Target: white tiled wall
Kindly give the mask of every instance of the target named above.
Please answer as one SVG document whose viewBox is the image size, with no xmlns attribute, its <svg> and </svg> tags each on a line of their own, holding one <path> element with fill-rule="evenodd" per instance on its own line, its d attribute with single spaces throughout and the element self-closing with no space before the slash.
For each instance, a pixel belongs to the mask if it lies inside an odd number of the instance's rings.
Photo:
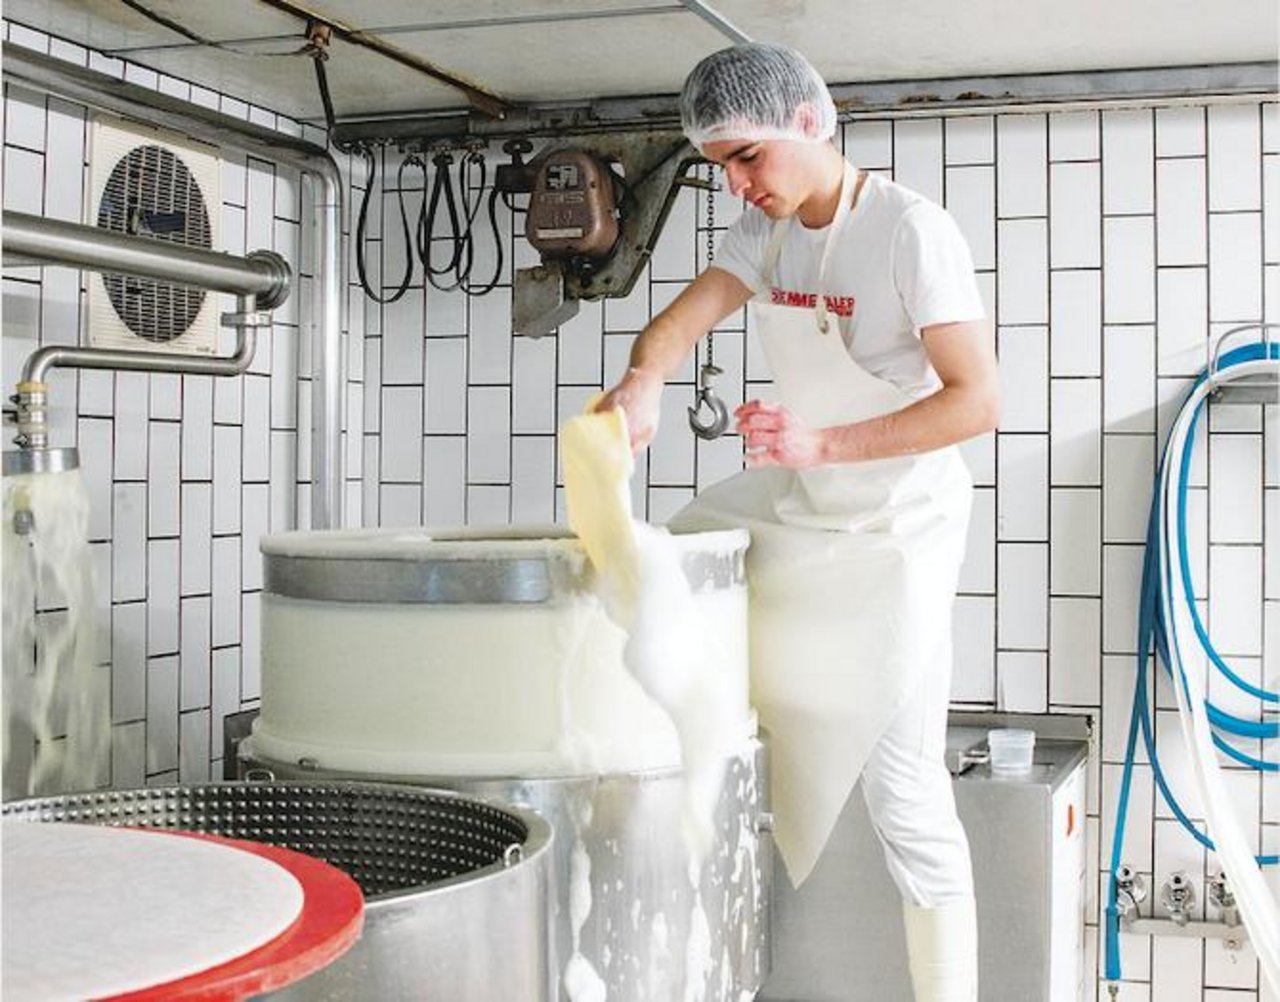
<svg viewBox="0 0 1280 1002">
<path fill-rule="evenodd" d="M 255 358 L 246 375 L 234 378 L 58 369 L 51 372 L 52 445 L 77 446 L 92 505 L 90 528 L 102 629 L 101 658 L 112 662 L 112 783 L 121 786 L 206 779 L 221 774 L 223 716 L 256 703 L 259 695 L 258 602 L 262 574 L 257 540 L 267 531 L 305 526 L 309 507 L 309 348 L 299 342 L 300 300 L 305 299 L 309 265 L 301 256 L 304 186 L 294 170 L 224 149 L 221 176 L 223 249 L 234 254 L 269 247 L 286 257 L 302 285 L 275 314 L 273 328 L 260 333 Z M 3 208 L 81 222 L 89 117 L 83 107 L 7 85 L 4 92 Z M 26 356 L 41 345 L 78 343 L 84 324 L 88 275 L 68 268 L 7 268 L 3 279 L 3 383 L 11 394 Z M 274 113 L 7 23 L 6 40 L 296 136 L 305 135 L 303 126 Z M 359 430 L 360 386 L 352 384 L 354 425 Z M 361 496 L 356 489 L 349 516 L 359 523 Z M 230 353 L 235 333 L 223 331 L 221 352 Z M 324 134 L 307 127 L 306 137 L 323 142 Z M 235 302 L 225 296 L 220 309 L 234 310 Z"/>
<path fill-rule="evenodd" d="M 1091 859 L 1107 851 L 1131 694 L 1144 521 L 1159 444 L 1190 377 L 1207 362 L 1210 338 L 1236 323 L 1280 320 L 1280 115 L 1274 102 L 858 122 L 844 127 L 845 152 L 859 165 L 893 176 L 948 205 L 970 241 L 998 338 L 1005 406 L 1000 431 L 964 446 L 978 489 L 955 623 L 957 705 L 1096 715 L 1101 752 L 1089 801 Z M 109 595 L 116 732 L 113 773 L 120 784 L 206 776 L 220 756 L 221 714 L 256 700 L 259 681 L 256 541 L 263 531 L 305 523 L 309 389 L 296 312 L 286 309 L 247 376 L 232 380 L 58 372 L 53 399 L 77 401 L 58 414 L 57 444 L 79 444 L 95 501 L 92 534 Z M 650 267 L 628 298 L 589 304 L 555 336 L 532 341 L 509 336 L 509 284 L 482 298 L 423 289 L 420 268 L 405 299 L 382 307 L 353 292 L 348 312 L 347 519 L 372 525 L 550 522 L 562 514 L 554 429 L 622 371 L 633 336 L 705 263 L 706 200 L 689 190 L 680 196 Z M 1216 407 L 1194 471 L 1191 511 L 1196 584 L 1216 642 L 1248 675 L 1280 686 L 1280 436 L 1276 406 Z M 13 91 L 5 100 L 4 207 L 76 216 L 83 163 L 84 117 L 80 109 Z M 1249 1002 L 1260 998 L 1256 964 L 1199 941 L 1126 937 L 1124 1002 Z M 701 488 L 740 467 L 738 441 L 697 442 L 684 424 L 696 367 L 688 363 L 666 395 L 663 427 L 634 479 L 637 510 L 661 522 Z M 232 159 L 224 173 L 224 219 L 240 250 L 271 245 L 297 260 L 300 196 L 296 177 L 267 163 Z M 7 271 L 4 292 L 4 381 L 34 344 L 73 341 L 83 296 L 72 271 Z M 1175 869 L 1187 869 L 1200 885 L 1215 865 L 1182 833 L 1139 766 L 1125 857 L 1159 884 Z M 716 333 L 719 390 L 731 405 L 767 390 L 768 373 L 741 315 Z M 1280 782 L 1230 770 L 1260 847 L 1280 850 Z M 398 217 L 394 194 L 373 199 L 369 251 L 375 274 L 399 275 Z M 1200 816 L 1177 751 L 1176 720 L 1166 693 L 1157 720 L 1169 772 L 1193 815 Z M 131 67 L 129 77 L 276 126 L 269 113 Z M 508 269 L 534 260 L 504 213 Z M 740 207 L 725 192 L 715 196 L 715 228 L 727 226 Z M 47 40 L 13 26 L 13 40 L 45 49 Z M 353 169 L 349 219 L 367 182 Z M 53 51 L 83 63 L 87 55 L 55 41 Z M 92 55 L 90 65 L 119 73 L 120 64 Z"/>
</svg>

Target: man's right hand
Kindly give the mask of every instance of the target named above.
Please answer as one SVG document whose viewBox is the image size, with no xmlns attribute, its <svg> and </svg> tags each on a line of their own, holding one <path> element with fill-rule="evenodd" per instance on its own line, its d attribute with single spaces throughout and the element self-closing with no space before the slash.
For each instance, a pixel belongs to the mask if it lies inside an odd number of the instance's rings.
<svg viewBox="0 0 1280 1002">
<path fill-rule="evenodd" d="M 634 367 L 628 369 L 620 381 L 600 398 L 592 410 L 597 411 L 621 408 L 626 418 L 633 453 L 638 453 L 648 446 L 656 434 L 660 417 L 661 396 L 664 383 L 662 376 L 648 370 Z"/>
</svg>

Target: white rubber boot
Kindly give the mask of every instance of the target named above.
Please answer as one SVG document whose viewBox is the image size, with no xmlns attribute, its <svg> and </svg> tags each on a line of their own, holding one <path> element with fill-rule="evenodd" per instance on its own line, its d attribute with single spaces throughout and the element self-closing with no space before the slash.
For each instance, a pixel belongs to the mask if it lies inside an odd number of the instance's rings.
<svg viewBox="0 0 1280 1002">
<path fill-rule="evenodd" d="M 937 907 L 920 907 L 904 903 L 904 918 L 910 970 L 916 1002 L 978 1002 L 976 914 L 974 900 L 970 898 Z"/>
</svg>

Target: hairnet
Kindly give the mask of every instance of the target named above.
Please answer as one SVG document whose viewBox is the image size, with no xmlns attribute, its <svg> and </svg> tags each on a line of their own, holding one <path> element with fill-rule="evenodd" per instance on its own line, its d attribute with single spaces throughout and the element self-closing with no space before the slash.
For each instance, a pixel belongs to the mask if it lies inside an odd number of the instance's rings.
<svg viewBox="0 0 1280 1002">
<path fill-rule="evenodd" d="M 813 66 L 798 51 L 782 46 L 750 43 L 717 50 L 698 63 L 685 81 L 679 102 L 683 130 L 690 141 L 700 149 L 708 142 L 733 139 L 742 140 L 784 139 L 819 142 L 829 140 L 835 132 L 836 112 L 829 90 Z M 810 109 L 807 116 L 797 115 L 804 108 Z"/>
</svg>

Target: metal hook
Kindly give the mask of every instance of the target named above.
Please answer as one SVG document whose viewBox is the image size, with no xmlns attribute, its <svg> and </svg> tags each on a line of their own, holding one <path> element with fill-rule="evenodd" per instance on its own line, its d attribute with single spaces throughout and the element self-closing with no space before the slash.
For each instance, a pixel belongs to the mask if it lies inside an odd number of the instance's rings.
<svg viewBox="0 0 1280 1002">
<path fill-rule="evenodd" d="M 721 436 L 727 430 L 729 418 L 726 404 L 715 393 L 710 384 L 713 377 L 722 374 L 723 370 L 712 364 L 706 364 L 701 367 L 699 374 L 699 388 L 697 392 L 695 406 L 687 408 L 689 425 L 696 436 L 705 440 L 712 440 Z M 699 416 L 704 406 L 711 411 L 710 420 L 705 422 Z"/>
</svg>

